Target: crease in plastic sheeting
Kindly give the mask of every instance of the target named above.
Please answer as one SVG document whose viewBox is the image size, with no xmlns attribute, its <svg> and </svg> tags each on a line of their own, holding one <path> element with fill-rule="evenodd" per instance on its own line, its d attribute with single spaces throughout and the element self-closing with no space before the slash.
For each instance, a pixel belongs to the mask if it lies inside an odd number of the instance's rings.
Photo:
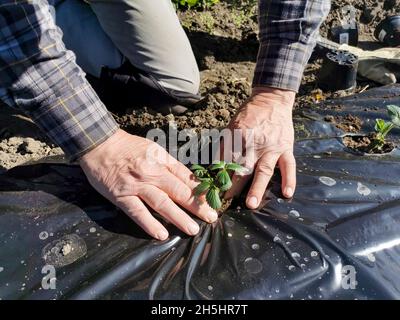
<svg viewBox="0 0 400 320">
<path fill-rule="evenodd" d="M 107 274 L 92 284 L 80 289 L 79 293 L 72 296 L 71 299 L 80 300 L 84 300 L 100 298 L 110 291 L 111 291 L 130 276 L 138 273 L 156 259 L 156 258 L 164 255 L 178 242 L 179 238 L 177 237 L 160 245 L 153 242 L 141 248 L 136 253 L 135 251 L 124 261 L 116 266 Z"/>
<path fill-rule="evenodd" d="M 165 242 L 158 242 L 150 238 L 124 214 L 99 195 L 91 188 L 79 166 L 45 163 L 18 167 L 0 175 L 0 298 L 5 299 L 388 299 L 400 299 L 400 153 L 398 149 L 388 155 L 378 156 L 361 156 L 353 153 L 345 147 L 341 139 L 345 133 L 322 120 L 327 114 L 342 116 L 355 113 L 363 122 L 362 132 L 371 131 L 374 118 L 385 118 L 387 104 L 400 104 L 400 86 L 393 85 L 367 91 L 354 97 L 342 98 L 325 103 L 336 108 L 325 108 L 322 104 L 309 109 L 311 115 L 297 114 L 294 119 L 305 127 L 298 134 L 295 146 L 298 174 L 298 185 L 294 199 L 282 199 L 279 174 L 274 175 L 260 209 L 253 211 L 244 209 L 245 193 L 237 201 L 238 207 L 230 209 L 214 224 L 201 223 L 201 232 L 195 237 L 185 236 L 173 226 L 166 224 L 171 236 Z M 84 241 L 87 249 L 86 254 L 66 265 L 56 267 L 56 288 L 48 291 L 42 287 L 42 268 L 47 262 L 42 259 L 42 250 L 53 241 L 75 233 Z M 349 287 L 344 281 L 343 269 L 355 271 L 355 278 Z M 399 141 L 399 129 L 390 132 L 390 140 Z"/>
</svg>

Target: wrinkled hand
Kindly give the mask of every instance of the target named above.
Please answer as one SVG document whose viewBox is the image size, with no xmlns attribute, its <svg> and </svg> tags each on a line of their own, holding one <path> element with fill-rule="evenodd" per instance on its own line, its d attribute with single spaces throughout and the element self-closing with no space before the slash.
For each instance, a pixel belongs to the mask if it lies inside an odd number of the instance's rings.
<svg viewBox="0 0 400 320">
<path fill-rule="evenodd" d="M 189 235 L 194 235 L 198 233 L 199 227 L 197 223 L 176 204 L 178 204 L 207 222 L 214 222 L 218 217 L 217 213 L 210 208 L 205 202 L 194 197 L 193 190 L 198 183 L 193 180 L 190 170 L 171 156 L 159 145 L 147 139 L 129 134 L 119 129 L 115 134 L 100 145 L 83 156 L 79 162 L 89 181 L 94 188 L 106 198 L 120 208 L 151 236 L 160 240 L 164 240 L 168 237 L 168 233 L 164 226 L 149 212 L 144 202 L 170 222 Z"/>
<path fill-rule="evenodd" d="M 294 133 L 292 117 L 292 112 L 295 96 L 295 92 L 271 88 L 264 88 L 259 87 L 253 89 L 252 95 L 240 109 L 236 115 L 231 121 L 228 127 L 230 129 L 241 129 L 242 134 L 243 146 L 246 151 L 242 160 L 236 159 L 233 153 L 233 161 L 237 162 L 254 172 L 254 178 L 247 196 L 246 205 L 252 209 L 256 209 L 259 205 L 269 182 L 274 172 L 276 164 L 278 164 L 282 175 L 282 192 L 284 196 L 289 198 L 293 196 L 296 184 L 296 168 L 295 159 L 293 153 Z M 229 198 L 240 193 L 243 188 L 252 175 L 240 175 L 236 174 L 232 177 L 233 183 L 233 187 L 226 193 L 225 198 Z M 252 135 L 247 134 L 251 128 Z M 250 142 L 249 147 L 245 145 Z M 253 139 L 251 144 L 250 136 Z"/>
</svg>

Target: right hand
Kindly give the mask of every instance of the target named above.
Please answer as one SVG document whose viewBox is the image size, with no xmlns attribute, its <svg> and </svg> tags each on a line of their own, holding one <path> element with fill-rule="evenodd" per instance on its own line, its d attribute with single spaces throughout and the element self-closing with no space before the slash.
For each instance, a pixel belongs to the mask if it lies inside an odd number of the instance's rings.
<svg viewBox="0 0 400 320">
<path fill-rule="evenodd" d="M 199 231 L 199 225 L 176 204 L 178 204 L 205 221 L 212 223 L 218 218 L 217 213 L 207 205 L 204 199 L 195 197 L 192 190 L 199 184 L 193 178 L 190 170 L 171 156 L 159 145 L 147 139 L 129 134 L 122 130 L 118 130 L 117 132 L 101 144 L 81 157 L 79 162 L 89 181 L 94 188 L 106 198 L 120 208 L 151 236 L 160 240 L 168 239 L 168 231 L 150 212 L 146 207 L 143 202 L 161 215 L 167 220 L 189 235 L 196 235 Z M 152 157 L 155 153 L 157 157 Z"/>
</svg>

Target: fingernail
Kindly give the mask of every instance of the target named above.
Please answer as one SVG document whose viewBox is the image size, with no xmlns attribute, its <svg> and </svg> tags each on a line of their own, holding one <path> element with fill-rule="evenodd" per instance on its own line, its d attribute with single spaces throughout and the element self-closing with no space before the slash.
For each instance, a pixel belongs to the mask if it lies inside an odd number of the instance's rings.
<svg viewBox="0 0 400 320">
<path fill-rule="evenodd" d="M 199 231 L 199 226 L 195 223 L 189 223 L 188 228 L 190 234 L 192 235 L 196 235 Z"/>
<path fill-rule="evenodd" d="M 251 196 L 247 202 L 249 207 L 254 208 L 256 208 L 258 205 L 258 201 L 256 197 L 254 196 L 252 196 L 252 198 Z"/>
<path fill-rule="evenodd" d="M 212 223 L 213 222 L 217 220 L 218 218 L 218 214 L 214 211 L 210 211 L 208 214 L 208 222 Z"/>
<path fill-rule="evenodd" d="M 287 198 L 291 198 L 293 195 L 293 189 L 291 187 L 287 187 L 286 189 L 285 187 L 285 195 Z"/>
<path fill-rule="evenodd" d="M 165 230 L 159 230 L 156 236 L 159 240 L 166 240 L 168 237 L 168 232 Z"/>
</svg>

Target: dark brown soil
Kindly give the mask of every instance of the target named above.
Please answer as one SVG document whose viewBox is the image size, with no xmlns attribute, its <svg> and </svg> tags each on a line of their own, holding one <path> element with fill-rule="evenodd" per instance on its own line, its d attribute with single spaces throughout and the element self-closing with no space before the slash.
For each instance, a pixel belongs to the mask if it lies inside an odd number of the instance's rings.
<svg viewBox="0 0 400 320">
<path fill-rule="evenodd" d="M 134 101 L 129 103 L 118 111 L 115 116 L 122 128 L 132 133 L 145 136 L 148 129 L 165 126 L 174 121 L 178 129 L 187 128 L 201 129 L 226 126 L 236 111 L 250 94 L 251 84 L 258 48 L 255 0 L 221 0 L 220 3 L 207 10 L 201 11 L 188 10 L 179 12 L 179 16 L 191 42 L 201 73 L 201 94 L 205 97 L 200 110 L 189 112 L 183 116 L 152 114 L 145 109 L 135 109 Z M 15 111 L 7 110 L 6 116 L 0 115 L 0 168 L 10 168 L 28 161 L 63 152 L 50 143 L 43 133 L 33 125 L 27 134 L 26 121 L 18 119 L 18 123 L 11 123 L 10 118 L 15 119 Z M 322 35 L 327 35 L 330 28 L 339 24 L 340 8 L 347 4 L 352 4 L 357 10 L 357 17 L 360 22 L 360 47 L 378 46 L 373 34 L 375 27 L 385 16 L 400 12 L 400 0 L 333 0 L 331 12 L 321 28 Z M 317 108 L 322 101 L 345 93 L 321 92 L 316 83 L 316 77 L 322 61 L 316 60 L 307 65 L 300 90 L 295 103 L 295 108 Z M 347 124 L 347 132 L 357 132 L 357 124 L 348 119 L 343 119 Z M 370 82 L 360 82 L 355 90 L 356 93 L 365 89 L 367 85 L 371 88 L 377 85 Z M 22 141 L 29 136 L 36 141 Z M 24 151 L 27 143 L 29 143 L 29 151 Z M 337 119 L 338 124 L 339 126 L 342 119 Z"/>
<path fill-rule="evenodd" d="M 382 154 L 391 152 L 395 147 L 395 146 L 392 142 L 388 141 L 386 143 L 381 149 L 377 149 L 371 150 L 371 144 L 374 140 L 376 133 L 372 133 L 368 135 L 346 136 L 343 139 L 344 144 L 349 148 L 357 152 L 372 154 Z"/>
<path fill-rule="evenodd" d="M 331 115 L 325 116 L 324 120 L 332 123 L 338 128 L 342 130 L 347 133 L 357 133 L 360 131 L 362 124 L 362 120 L 359 118 L 353 115 L 349 114 L 350 115 L 342 116 L 333 116 Z"/>
<path fill-rule="evenodd" d="M 251 92 L 251 83 L 258 49 L 256 16 L 255 1 L 223 1 L 206 11 L 195 11 L 189 10 L 180 12 L 179 16 L 191 42 L 201 73 L 201 93 L 205 98 L 200 109 L 181 116 L 164 116 L 130 108 L 123 114 L 118 114 L 117 120 L 123 128 L 132 133 L 141 134 L 154 127 L 166 127 L 172 120 L 179 129 L 188 128 L 200 129 L 207 128 L 223 127 L 227 125 L 232 117 Z M 370 0 L 366 1 L 333 0 L 331 12 L 321 28 L 321 33 L 327 36 L 327 30 L 332 26 L 339 24 L 340 11 L 341 7 L 347 4 L 352 4 L 357 10 L 357 17 L 360 22 L 360 45 L 377 44 L 373 37 L 374 28 L 385 16 L 400 11 L 400 6 L 389 7 L 389 1 Z M 316 83 L 316 76 L 321 66 L 321 60 L 316 60 L 308 64 L 304 74 L 301 87 L 295 103 L 295 108 L 311 107 L 327 99 L 350 94 L 349 92 L 324 92 L 319 89 Z M 349 116 L 342 119 L 338 117 L 334 120 L 338 127 L 348 132 L 356 133 L 360 128 L 360 120 L 355 117 Z M 376 86 L 376 84 L 369 82 L 359 82 L 354 93 Z M 371 21 L 362 20 L 361 16 L 366 15 L 365 11 L 374 10 L 381 7 Z"/>
<path fill-rule="evenodd" d="M 228 200 L 222 199 L 222 204 L 221 208 L 220 208 L 216 210 L 219 216 L 221 216 L 225 211 L 229 209 L 232 203 L 233 199 L 226 199 Z"/>
<path fill-rule="evenodd" d="M 353 5 L 356 10 L 356 18 L 359 23 L 360 35 L 361 41 L 365 41 L 369 38 L 373 38 L 373 33 L 376 27 L 385 17 L 397 14 L 400 14 L 400 0 L 356 0 L 352 1 L 346 0 L 333 0 L 332 2 L 331 11 L 321 29 L 321 34 L 325 36 L 329 35 L 329 30 L 333 27 L 340 25 L 340 16 L 341 8 L 349 4 Z"/>
</svg>

